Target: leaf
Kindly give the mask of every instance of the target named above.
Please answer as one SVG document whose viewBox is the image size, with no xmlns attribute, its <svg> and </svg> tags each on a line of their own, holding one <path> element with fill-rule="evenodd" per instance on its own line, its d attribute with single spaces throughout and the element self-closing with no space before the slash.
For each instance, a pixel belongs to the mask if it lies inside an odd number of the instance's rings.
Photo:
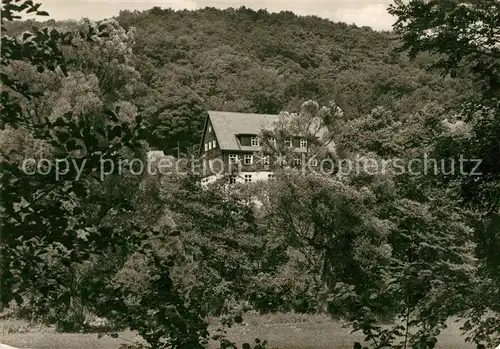
<svg viewBox="0 0 500 349">
<path fill-rule="evenodd" d="M 80 197 L 86 197 L 86 191 L 85 186 L 80 182 L 76 182 L 76 181 L 72 183 L 72 189 L 75 194 L 76 195 Z"/>
<path fill-rule="evenodd" d="M 59 142 L 61 143 L 65 143 L 70 137 L 70 136 L 67 132 L 63 131 L 56 131 L 56 136 Z"/>
<path fill-rule="evenodd" d="M 37 12 L 39 7 L 42 5 L 40 3 L 33 5 L 33 3 L 29 4 L 31 5 L 30 9 L 25 12 L 28 13 Z"/>
<path fill-rule="evenodd" d="M 63 127 L 61 126 L 65 126 L 69 123 L 62 117 L 58 117 L 52 124 L 52 126 L 58 126 Z"/>
<path fill-rule="evenodd" d="M 14 300 L 16 301 L 17 305 L 22 305 L 22 304 L 24 301 L 24 299 L 18 294 L 14 294 Z"/>
<path fill-rule="evenodd" d="M 74 150 L 80 149 L 80 148 L 77 144 L 77 143 L 73 138 L 66 143 L 66 148 L 68 152 L 70 152 Z"/>
<path fill-rule="evenodd" d="M 108 136 L 108 140 L 110 140 L 110 141 L 116 138 L 120 138 L 122 135 L 122 128 L 119 126 L 114 126 L 110 132 L 109 132 Z"/>
<path fill-rule="evenodd" d="M 113 110 L 109 109 L 108 108 L 105 112 L 105 114 L 109 116 L 111 121 L 118 122 L 119 120 L 116 114 Z"/>
</svg>

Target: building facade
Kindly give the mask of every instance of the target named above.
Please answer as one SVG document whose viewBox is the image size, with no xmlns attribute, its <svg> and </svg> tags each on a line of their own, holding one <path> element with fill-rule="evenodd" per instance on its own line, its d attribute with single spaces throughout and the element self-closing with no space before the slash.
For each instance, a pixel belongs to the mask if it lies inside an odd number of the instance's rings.
<svg viewBox="0 0 500 349">
<path fill-rule="evenodd" d="M 199 157 L 203 165 L 202 178 L 202 184 L 208 184 L 226 176 L 229 183 L 245 183 L 273 179 L 274 175 L 271 162 L 275 161 L 263 152 L 264 143 L 260 138 L 261 130 L 272 130 L 279 115 L 212 111 L 209 111 L 205 124 L 200 146 Z M 291 137 L 282 141 L 284 147 L 290 148 L 296 153 L 306 153 L 308 146 L 306 138 Z M 271 144 L 277 140 L 268 138 L 267 144 Z"/>
</svg>

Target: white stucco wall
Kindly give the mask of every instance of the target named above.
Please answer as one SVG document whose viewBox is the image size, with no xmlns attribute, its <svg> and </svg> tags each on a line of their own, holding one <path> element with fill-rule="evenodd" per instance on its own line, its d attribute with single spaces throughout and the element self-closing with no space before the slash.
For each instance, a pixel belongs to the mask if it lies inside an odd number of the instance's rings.
<svg viewBox="0 0 500 349">
<path fill-rule="evenodd" d="M 269 179 L 269 175 L 271 175 L 274 173 L 271 171 L 259 171 L 255 172 L 239 172 L 235 174 L 234 174 L 236 178 L 236 183 L 245 183 L 245 176 L 251 176 L 251 182 L 266 181 Z M 218 179 L 222 178 L 222 175 L 212 175 L 206 177 L 202 179 L 201 184 L 204 185 L 215 182 Z"/>
</svg>

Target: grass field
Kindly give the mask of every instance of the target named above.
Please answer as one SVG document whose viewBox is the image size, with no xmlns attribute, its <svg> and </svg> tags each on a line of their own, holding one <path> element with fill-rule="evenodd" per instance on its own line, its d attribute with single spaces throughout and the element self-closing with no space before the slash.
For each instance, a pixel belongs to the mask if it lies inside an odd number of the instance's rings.
<svg viewBox="0 0 500 349">
<path fill-rule="evenodd" d="M 275 349 L 351 349 L 354 341 L 361 340 L 359 336 L 351 335 L 349 329 L 343 328 L 340 323 L 321 315 L 308 316 L 289 314 L 275 315 L 252 315 L 245 318 L 245 323 L 228 330 L 230 339 L 238 343 L 251 342 L 257 337 L 268 340 L 270 348 Z M 117 349 L 120 344 L 139 339 L 134 332 L 128 331 L 120 333 L 120 338 L 114 339 L 107 336 L 99 339 L 96 334 L 67 334 L 55 333 L 52 329 L 35 326 L 16 320 L 7 320 L 0 323 L 0 343 L 22 348 L 39 349 Z M 449 327 L 441 336 L 437 349 L 474 349 L 473 345 L 464 343 L 457 324 L 450 322 Z M 215 343 L 211 343 L 210 348 L 216 348 Z"/>
</svg>

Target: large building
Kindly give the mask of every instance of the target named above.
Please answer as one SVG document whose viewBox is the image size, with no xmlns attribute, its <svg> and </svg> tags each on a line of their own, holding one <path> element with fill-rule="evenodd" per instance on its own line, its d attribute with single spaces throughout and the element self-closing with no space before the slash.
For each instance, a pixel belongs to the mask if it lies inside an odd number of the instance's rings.
<svg viewBox="0 0 500 349">
<path fill-rule="evenodd" d="M 200 146 L 200 158 L 205 165 L 205 169 L 201 184 L 209 183 L 227 175 L 229 183 L 250 182 L 270 179 L 274 177 L 270 162 L 269 156 L 265 156 L 262 151 L 263 143 L 259 136 L 263 130 L 271 130 L 278 119 L 278 115 L 229 112 L 209 111 L 205 124 Z M 299 137 L 292 137 L 283 141 L 285 146 L 291 148 L 297 153 L 307 153 L 307 140 Z M 276 139 L 269 139 L 268 142 L 276 142 Z"/>
</svg>

